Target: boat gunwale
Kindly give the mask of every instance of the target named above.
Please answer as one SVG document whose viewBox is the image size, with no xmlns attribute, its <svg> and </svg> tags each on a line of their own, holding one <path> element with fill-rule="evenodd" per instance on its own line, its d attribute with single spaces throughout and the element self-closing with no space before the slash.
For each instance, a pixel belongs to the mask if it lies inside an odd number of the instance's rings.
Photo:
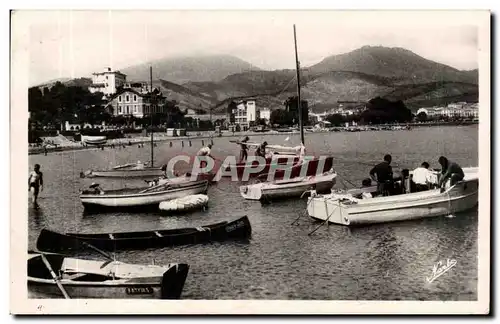
<svg viewBox="0 0 500 324">
<path fill-rule="evenodd" d="M 106 199 L 129 198 L 138 198 L 154 196 L 172 193 L 185 190 L 194 189 L 205 186 L 209 187 L 208 186 L 208 180 L 200 180 L 202 181 L 189 184 L 184 186 L 184 183 L 174 183 L 175 186 L 182 185 L 179 187 L 169 188 L 162 191 L 153 191 L 141 193 L 140 192 L 123 194 L 114 194 L 112 193 L 123 189 L 110 190 L 101 195 L 102 194 L 80 194 L 80 199 Z M 139 188 L 131 188 L 131 190 L 144 190 L 152 187 L 141 187 Z"/>
<path fill-rule="evenodd" d="M 400 209 L 417 208 L 425 205 L 442 203 L 443 202 L 449 201 L 449 202 L 467 198 L 478 193 L 478 189 L 470 193 L 458 196 L 451 197 L 448 193 L 449 190 L 442 193 L 441 192 L 437 195 L 430 195 L 426 197 L 419 196 L 420 199 L 416 199 L 416 197 L 411 197 L 414 199 L 403 201 L 404 200 L 395 201 L 387 200 L 383 201 L 369 202 L 362 204 L 358 204 L 360 203 L 350 205 L 342 203 L 341 207 L 350 215 L 355 215 L 394 210 Z M 362 209 L 369 207 L 373 207 L 378 205 L 387 205 L 387 207 L 378 209 L 374 211 L 373 209 L 371 210 L 355 211 L 356 208 Z M 327 198 L 319 197 L 315 197 L 311 199 L 326 201 L 333 200 Z M 407 202 L 412 204 L 405 206 L 394 206 L 393 204 Z M 377 198 L 364 199 L 366 201 Z M 390 202 L 393 206 L 388 206 Z M 435 200 L 429 202 L 430 199 Z M 420 201 L 419 203 L 415 203 L 416 201 Z M 360 201 L 364 201 L 362 198 Z M 384 197 L 378 197 L 381 198 L 386 198 Z"/>
</svg>

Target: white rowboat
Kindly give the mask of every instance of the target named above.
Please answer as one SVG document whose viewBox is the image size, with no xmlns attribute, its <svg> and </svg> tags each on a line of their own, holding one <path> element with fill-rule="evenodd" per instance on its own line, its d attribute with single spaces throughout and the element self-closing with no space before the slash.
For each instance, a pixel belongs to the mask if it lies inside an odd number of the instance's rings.
<svg viewBox="0 0 500 324">
<path fill-rule="evenodd" d="M 128 188 L 115 190 L 111 190 L 100 193 L 88 190 L 83 192 L 80 196 L 82 204 L 86 207 L 96 206 L 111 207 L 136 207 L 156 205 L 158 206 L 161 202 L 196 194 L 206 193 L 209 181 L 203 180 L 201 181 L 189 182 L 166 185 L 161 185 L 156 187 L 140 188 Z"/>
<path fill-rule="evenodd" d="M 30 293 L 40 297 L 62 298 L 63 294 L 43 261 L 44 256 L 48 262 L 50 266 L 57 275 L 57 279 L 70 298 L 142 298 L 175 299 L 180 298 L 189 269 L 187 264 L 149 265 L 129 264 L 118 261 L 101 261 L 72 258 L 54 254 L 47 254 L 29 253 L 28 258 L 28 286 Z"/>
</svg>

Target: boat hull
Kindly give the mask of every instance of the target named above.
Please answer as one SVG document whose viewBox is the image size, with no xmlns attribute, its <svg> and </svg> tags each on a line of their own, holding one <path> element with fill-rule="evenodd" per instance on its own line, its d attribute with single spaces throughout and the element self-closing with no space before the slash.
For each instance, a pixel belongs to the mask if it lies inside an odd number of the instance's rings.
<svg viewBox="0 0 500 324">
<path fill-rule="evenodd" d="M 215 241 L 222 241 L 236 239 L 248 239 L 251 235 L 251 225 L 247 216 L 245 216 L 230 222 L 223 222 L 195 228 L 185 228 L 169 230 L 160 230 L 153 232 L 127 232 L 107 234 L 92 234 L 60 233 L 43 228 L 37 240 L 37 249 L 41 251 L 53 252 L 76 251 L 90 250 L 86 243 L 98 248 L 109 251 L 166 247 L 190 244 L 197 244 Z"/>
<path fill-rule="evenodd" d="M 248 179 L 257 177 L 264 181 L 271 181 L 287 177 L 294 178 L 301 176 L 316 176 L 329 171 L 333 165 L 333 157 L 328 157 L 324 159 L 316 159 L 309 161 L 306 165 L 298 164 L 299 158 L 291 156 L 294 158 L 279 158 L 273 161 L 270 158 L 266 159 L 266 164 L 263 169 L 257 172 L 253 172 L 258 167 L 258 162 L 254 161 L 251 163 L 239 163 L 234 166 L 228 166 L 225 170 L 224 177 L 230 177 L 232 168 L 236 168 L 236 172 L 239 181 L 248 181 Z M 285 170 L 276 169 L 272 164 L 275 163 L 281 167 L 287 168 L 287 164 L 288 162 L 290 171 L 286 172 Z M 306 166 L 307 170 L 303 170 Z"/>
<path fill-rule="evenodd" d="M 78 259 L 73 259 L 77 266 L 74 270 L 70 268 L 69 273 L 83 277 L 74 279 L 62 277 L 58 279 L 71 299 L 91 298 L 134 299 L 138 298 L 157 299 L 179 299 L 181 295 L 189 270 L 189 264 L 172 264 L 167 267 L 157 266 L 149 266 L 154 267 L 153 271 L 148 271 L 148 266 L 121 263 L 118 267 L 131 268 L 140 271 L 133 274 L 121 273 L 124 277 L 113 278 L 109 275 L 116 270 L 107 270 L 111 263 L 99 261 Z M 27 283 L 31 298 L 64 298 L 63 294 L 48 272 L 39 255 L 31 255 L 28 260 L 28 278 Z M 67 258 L 60 256 L 45 255 L 55 273 L 68 273 L 62 266 Z M 88 272 L 83 263 L 97 264 L 100 268 Z M 141 277 L 141 270 L 145 271 Z"/>
<path fill-rule="evenodd" d="M 309 216 L 315 220 L 326 221 L 336 224 L 351 226 L 358 226 L 381 223 L 419 219 L 447 215 L 462 212 L 474 208 L 478 202 L 478 179 L 472 179 L 459 182 L 442 193 L 439 189 L 392 196 L 363 199 L 355 201 L 351 200 L 340 202 L 334 194 L 309 198 L 307 209 Z"/>
<path fill-rule="evenodd" d="M 313 189 L 318 193 L 325 193 L 330 192 L 336 181 L 336 174 L 329 174 L 325 175 L 322 175 L 296 182 L 292 180 L 288 182 L 260 183 L 252 185 L 240 187 L 240 193 L 243 198 L 250 200 L 273 200 L 300 197 L 308 191 Z"/>
<path fill-rule="evenodd" d="M 139 207 L 158 206 L 161 202 L 179 198 L 189 195 L 202 194 L 207 192 L 208 182 L 205 180 L 203 181 L 181 184 L 171 189 L 155 192 L 140 193 L 139 188 L 135 193 L 113 194 L 113 192 L 102 194 L 81 194 L 80 199 L 85 208 L 93 209 L 95 207 L 114 208 Z M 144 190 L 148 188 L 140 188 Z"/>
<path fill-rule="evenodd" d="M 86 144 L 89 145 L 102 145 L 106 143 L 107 141 L 107 140 L 106 136 L 97 136 L 81 135 L 81 141 Z"/>
<path fill-rule="evenodd" d="M 143 169 L 128 169 L 106 170 L 90 170 L 83 175 L 88 178 L 100 177 L 111 178 L 126 178 L 149 177 L 158 177 L 163 175 L 163 171 L 159 168 L 149 168 L 147 167 Z"/>
</svg>

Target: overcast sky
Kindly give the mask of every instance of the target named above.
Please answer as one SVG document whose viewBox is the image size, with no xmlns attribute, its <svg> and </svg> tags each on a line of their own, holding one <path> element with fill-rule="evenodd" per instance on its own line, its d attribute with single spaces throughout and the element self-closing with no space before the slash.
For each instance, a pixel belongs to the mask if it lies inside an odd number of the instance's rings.
<svg viewBox="0 0 500 324">
<path fill-rule="evenodd" d="M 335 12 L 323 11 L 283 12 L 271 11 L 251 12 L 247 11 L 207 12 L 198 11 L 184 12 L 149 11 L 45 11 L 41 12 L 23 12 L 19 17 L 30 23 L 29 43 L 30 63 L 29 85 L 35 85 L 48 80 L 64 77 L 85 77 L 108 66 L 118 69 L 156 59 L 167 57 L 213 54 L 228 54 L 236 56 L 254 65 L 264 69 L 294 68 L 293 23 L 297 28 L 299 58 L 302 66 L 313 65 L 329 55 L 345 53 L 365 45 L 379 45 L 391 47 L 404 47 L 426 58 L 460 69 L 477 69 L 478 30 L 474 22 L 466 20 L 468 16 L 458 13 L 446 15 L 442 12 L 413 13 L 389 12 Z"/>
</svg>

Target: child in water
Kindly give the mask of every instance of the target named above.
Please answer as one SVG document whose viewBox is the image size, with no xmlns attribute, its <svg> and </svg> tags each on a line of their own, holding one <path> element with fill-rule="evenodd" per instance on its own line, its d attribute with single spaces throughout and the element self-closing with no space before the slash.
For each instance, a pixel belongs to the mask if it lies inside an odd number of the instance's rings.
<svg viewBox="0 0 500 324">
<path fill-rule="evenodd" d="M 37 200 L 39 192 L 43 190 L 43 174 L 40 170 L 40 166 L 39 164 L 35 164 L 34 169 L 35 170 L 30 173 L 28 183 L 29 187 L 28 188 L 29 190 L 32 194 L 32 198 L 33 204 L 37 205 Z"/>
</svg>

